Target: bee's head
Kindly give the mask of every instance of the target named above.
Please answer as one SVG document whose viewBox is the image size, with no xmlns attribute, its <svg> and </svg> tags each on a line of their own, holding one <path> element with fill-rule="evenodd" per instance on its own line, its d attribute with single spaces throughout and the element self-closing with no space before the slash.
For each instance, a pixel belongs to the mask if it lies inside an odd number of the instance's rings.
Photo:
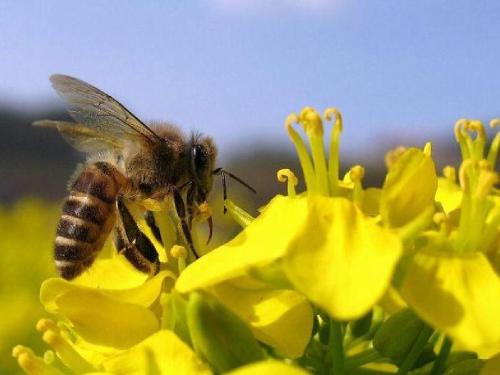
<svg viewBox="0 0 500 375">
<path fill-rule="evenodd" d="M 196 201 L 199 203 L 206 201 L 208 193 L 211 191 L 213 183 L 213 173 L 217 151 L 214 143 L 211 138 L 197 135 L 193 135 L 191 139 L 189 153 L 190 171 L 192 180 L 196 187 Z"/>
</svg>

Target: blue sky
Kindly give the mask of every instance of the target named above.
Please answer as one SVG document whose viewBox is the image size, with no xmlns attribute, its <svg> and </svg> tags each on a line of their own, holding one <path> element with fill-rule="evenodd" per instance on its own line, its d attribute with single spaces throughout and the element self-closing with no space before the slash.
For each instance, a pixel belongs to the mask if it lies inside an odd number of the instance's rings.
<svg viewBox="0 0 500 375">
<path fill-rule="evenodd" d="M 176 1 L 102 1 L 1 1 L 0 6 L 0 102 L 27 108 L 49 102 L 59 102 L 46 79 L 54 72 L 71 74 L 94 84 L 114 96 L 144 120 L 164 119 L 214 135 L 224 154 L 239 147 L 252 147 L 252 142 L 288 144 L 283 128 L 283 121 L 287 114 L 308 105 L 322 109 L 332 105 L 342 110 L 345 121 L 345 149 L 362 152 L 370 145 L 411 137 L 419 140 L 452 134 L 452 125 L 459 117 L 472 117 L 487 120 L 500 114 L 500 2 L 492 0 L 479 1 L 323 0 L 222 0 Z"/>
</svg>

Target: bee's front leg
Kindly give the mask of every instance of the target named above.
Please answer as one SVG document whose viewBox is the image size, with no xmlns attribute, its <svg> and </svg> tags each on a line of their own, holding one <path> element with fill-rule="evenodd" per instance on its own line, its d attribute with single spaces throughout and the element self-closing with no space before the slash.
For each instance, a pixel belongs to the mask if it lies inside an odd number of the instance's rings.
<svg viewBox="0 0 500 375">
<path fill-rule="evenodd" d="M 186 241 L 190 248 L 196 258 L 199 258 L 199 256 L 195 249 L 188 222 L 186 212 L 186 206 L 182 197 L 177 187 L 172 187 L 172 192 L 176 211 L 178 217 L 180 221 L 182 231 Z"/>
<path fill-rule="evenodd" d="M 125 205 L 122 198 L 117 198 L 117 204 L 118 218 L 115 234 L 115 244 L 119 253 L 123 254 L 127 259 L 137 270 L 153 275 L 158 273 L 160 265 L 158 254 L 154 246 L 149 239 L 139 228 L 130 212 Z"/>
</svg>

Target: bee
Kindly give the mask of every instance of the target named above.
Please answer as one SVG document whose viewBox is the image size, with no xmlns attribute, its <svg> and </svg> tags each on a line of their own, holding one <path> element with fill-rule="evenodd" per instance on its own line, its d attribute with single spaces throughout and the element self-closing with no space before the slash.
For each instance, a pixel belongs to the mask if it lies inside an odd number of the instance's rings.
<svg viewBox="0 0 500 375">
<path fill-rule="evenodd" d="M 73 147 L 87 155 L 86 162 L 77 169 L 68 186 L 69 193 L 63 204 L 55 240 L 54 255 L 57 271 L 64 279 L 73 279 L 92 265 L 108 236 L 115 229 L 115 243 L 118 251 L 125 256 L 136 269 L 152 275 L 159 271 L 159 260 L 157 252 L 148 237 L 140 231 L 126 205 L 127 201 L 143 201 L 147 199 L 162 201 L 168 197 L 172 198 L 179 221 L 181 231 L 194 256 L 198 258 L 190 231 L 193 219 L 207 200 L 208 195 L 212 189 L 214 175 L 222 175 L 224 201 L 227 197 L 226 174 L 254 191 L 250 186 L 237 177 L 221 168 L 215 168 L 217 149 L 211 137 L 194 133 L 188 138 L 177 128 L 168 124 L 145 124 L 114 98 L 84 81 L 65 75 L 51 75 L 50 80 L 55 90 L 70 106 L 69 114 L 76 122 L 44 120 L 36 121 L 33 125 L 56 129 Z M 154 217 L 147 211 L 146 221 L 155 229 Z M 212 220 L 209 216 L 209 241 L 212 234 Z"/>
</svg>

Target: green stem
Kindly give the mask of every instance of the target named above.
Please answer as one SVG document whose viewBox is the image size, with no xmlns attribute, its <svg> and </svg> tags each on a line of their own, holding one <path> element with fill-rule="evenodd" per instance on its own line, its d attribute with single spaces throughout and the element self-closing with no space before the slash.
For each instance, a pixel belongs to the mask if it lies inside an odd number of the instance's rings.
<svg viewBox="0 0 500 375">
<path fill-rule="evenodd" d="M 330 319 L 330 327 L 329 344 L 331 359 L 331 365 L 332 375 L 344 375 L 344 359 L 343 340 L 342 327 L 340 322 Z"/>
<path fill-rule="evenodd" d="M 350 357 L 346 358 L 345 363 L 345 369 L 353 369 L 378 360 L 383 357 L 374 349 L 369 349 L 365 351 L 357 354 Z"/>
<path fill-rule="evenodd" d="M 435 361 L 432 369 L 430 375 L 438 375 L 442 373 L 443 373 L 444 367 L 452 346 L 452 340 L 447 337 L 445 337 L 445 339 L 441 347 L 437 358 Z"/>
<path fill-rule="evenodd" d="M 407 355 L 400 367 L 397 373 L 399 375 L 404 375 L 408 373 L 411 369 L 423 351 L 429 339 L 433 333 L 433 329 L 427 326 L 425 326 L 420 333 L 417 338 L 410 351 Z"/>
</svg>

